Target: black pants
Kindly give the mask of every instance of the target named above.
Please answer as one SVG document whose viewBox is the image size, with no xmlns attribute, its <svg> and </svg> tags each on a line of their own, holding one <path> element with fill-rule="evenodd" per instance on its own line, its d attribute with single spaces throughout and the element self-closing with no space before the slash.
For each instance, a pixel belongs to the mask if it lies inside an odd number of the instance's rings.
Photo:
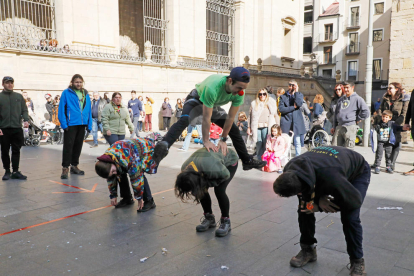
<svg viewBox="0 0 414 276">
<path fill-rule="evenodd" d="M 187 97 L 183 109 L 182 115 L 177 122 L 173 124 L 165 136 L 164 135 L 163 141 L 166 141 L 170 147 L 179 137 L 187 126 L 203 114 L 203 103 L 196 98 L 195 99 L 193 95 L 197 93 L 193 90 Z M 233 124 L 230 130 L 229 135 L 233 143 L 234 147 L 238 154 L 238 155 L 243 162 L 248 162 L 250 158 L 245 144 L 240 134 L 238 127 L 233 123 Z M 223 109 L 219 107 L 214 107 L 213 110 L 211 121 L 222 128 L 224 127 L 225 122 L 228 117 L 227 113 Z"/>
<path fill-rule="evenodd" d="M 163 117 L 163 128 L 166 129 L 170 129 L 170 127 L 171 117 Z"/>
<path fill-rule="evenodd" d="M 64 132 L 63 154 L 62 159 L 62 167 L 76 166 L 79 164 L 79 158 L 81 154 L 85 132 L 86 125 L 80 125 L 78 126 L 69 126 Z"/>
<path fill-rule="evenodd" d="M 363 257 L 363 247 L 362 249 L 363 231 L 360 219 L 360 208 L 353 210 L 341 210 L 341 221 L 343 225 L 343 230 L 347 246 L 347 251 L 351 259 L 359 259 Z M 301 235 L 300 242 L 307 245 L 311 245 L 317 243 L 315 236 L 315 223 L 316 219 L 314 214 L 306 214 L 298 210 L 299 218 L 298 218 Z M 371 172 L 369 164 L 365 162 L 363 173 L 350 183 L 360 192 L 363 201 L 364 199 L 370 182 Z"/>
<path fill-rule="evenodd" d="M 219 207 L 221 211 L 222 215 L 222 217 L 229 217 L 229 213 L 230 205 L 229 199 L 226 193 L 226 189 L 228 185 L 234 176 L 237 170 L 238 165 L 237 163 L 233 166 L 228 166 L 227 169 L 229 170 L 230 174 L 230 178 L 224 181 L 214 188 L 214 191 L 219 204 Z M 208 213 L 212 214 L 212 205 L 211 198 L 208 192 L 209 191 L 207 191 L 202 199 L 200 200 L 204 213 Z"/>
<path fill-rule="evenodd" d="M 1 144 L 1 157 L 4 169 L 6 170 L 10 170 L 10 157 L 9 152 L 11 147 L 12 151 L 11 160 L 13 172 L 17 172 L 19 168 L 20 156 L 20 150 L 24 143 L 24 137 L 22 128 L 3 128 L 2 130 L 3 134 L 0 138 Z"/>
<path fill-rule="evenodd" d="M 120 177 L 121 179 L 119 183 L 120 194 L 121 198 L 126 199 L 132 199 L 132 196 L 131 191 L 129 187 L 129 182 L 127 174 L 122 174 Z M 144 202 L 150 201 L 152 198 L 151 190 L 150 189 L 147 179 L 144 174 L 144 189 L 143 198 Z"/>
<path fill-rule="evenodd" d="M 376 151 L 375 156 L 375 160 L 374 165 L 378 168 L 381 164 L 382 157 L 385 151 L 386 168 L 392 166 L 393 162 L 393 157 L 395 157 L 395 160 L 398 155 L 399 149 L 399 144 L 395 146 L 392 144 L 388 143 L 378 142 Z M 394 150 L 395 147 L 395 152 Z"/>
</svg>

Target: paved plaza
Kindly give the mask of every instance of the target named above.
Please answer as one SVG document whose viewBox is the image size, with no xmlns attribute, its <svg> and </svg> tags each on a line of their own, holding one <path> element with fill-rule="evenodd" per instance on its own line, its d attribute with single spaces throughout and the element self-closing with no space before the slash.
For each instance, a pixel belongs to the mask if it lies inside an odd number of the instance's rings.
<svg viewBox="0 0 414 276">
<path fill-rule="evenodd" d="M 25 147 L 22 151 L 21 171 L 28 176 L 28 181 L 0 181 L 0 275 L 169 275 L 346 275 L 350 274 L 346 266 L 349 262 L 339 214 L 317 214 L 318 261 L 307 265 L 303 269 L 289 267 L 289 259 L 299 252 L 299 232 L 297 220 L 297 198 L 283 199 L 275 195 L 271 186 L 278 173 L 264 173 L 257 170 L 243 171 L 241 165 L 228 189 L 231 204 L 230 215 L 233 229 L 228 236 L 221 238 L 214 237 L 215 228 L 201 234 L 194 231 L 202 215 L 202 208 L 192 203 L 183 203 L 177 200 L 172 189 L 177 174 L 183 161 L 199 146 L 193 144 L 188 152 L 177 151 L 181 144 L 175 144 L 155 175 L 148 177 L 157 207 L 146 213 L 137 214 L 136 205 L 121 209 L 108 206 L 110 202 L 106 182 L 94 173 L 95 158 L 104 152 L 107 146 L 102 144 L 92 149 L 85 142 L 80 167 L 86 171 L 86 176 L 70 175 L 68 180 L 60 180 L 62 146 L 43 145 L 37 148 Z M 397 164 L 396 173 L 372 175 L 370 187 L 362 209 L 361 216 L 364 232 L 364 250 L 368 275 L 394 275 L 403 276 L 414 275 L 414 178 L 404 176 L 400 173 L 411 169 L 413 160 L 413 144 L 404 145 Z M 374 156 L 369 148 L 357 147 L 357 151 L 363 154 L 369 162 L 373 162 Z M 213 193 L 213 210 L 218 218 L 221 214 Z M 402 207 L 402 210 L 378 210 L 377 207 Z M 144 262 L 139 261 L 144 257 L 150 257 Z M 168 253 L 163 254 L 163 247 Z"/>
</svg>

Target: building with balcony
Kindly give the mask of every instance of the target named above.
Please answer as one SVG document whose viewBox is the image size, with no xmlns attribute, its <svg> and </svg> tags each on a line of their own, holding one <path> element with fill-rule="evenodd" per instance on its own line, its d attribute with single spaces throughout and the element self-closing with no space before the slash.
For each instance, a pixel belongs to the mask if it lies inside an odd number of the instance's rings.
<svg viewBox="0 0 414 276">
<path fill-rule="evenodd" d="M 338 76 L 341 81 L 350 80 L 356 82 L 356 91 L 363 96 L 364 91 L 366 60 L 366 52 L 368 41 L 368 24 L 369 0 L 346 0 L 342 1 L 322 0 L 314 0 L 312 8 L 314 21 L 312 25 L 313 29 L 312 40 L 313 40 L 312 51 L 314 59 L 310 61 L 304 56 L 304 64 L 307 68 L 312 66 L 319 76 L 330 77 L 335 78 L 340 71 Z M 373 99 L 380 97 L 385 93 L 388 82 L 389 58 L 390 32 L 391 8 L 392 0 L 380 0 L 374 2 L 374 16 L 373 45 L 374 49 L 373 72 Z"/>
<path fill-rule="evenodd" d="M 231 67 L 240 66 L 245 63 L 245 57 L 249 56 L 253 72 L 259 58 L 263 69 L 276 74 L 252 81 L 247 92 L 253 94 L 273 78 L 300 76 L 303 53 L 303 32 L 303 1 L 268 0 L 201 0 L 197 1 L 177 0 L 106 0 L 92 1 L 70 0 L 2 0 L 0 7 L 0 75 L 12 75 L 15 79 L 16 91 L 27 91 L 35 104 L 35 110 L 44 110 L 44 93 L 59 94 L 68 86 L 71 76 L 77 73 L 83 75 L 88 91 L 123 92 L 125 101 L 130 97 L 129 92 L 134 89 L 140 95 L 150 95 L 155 100 L 154 111 L 159 111 L 164 97 L 168 96 L 172 102 L 185 96 L 200 82 L 210 75 L 220 73 L 228 74 Z M 154 124 L 158 123 L 158 118 L 154 115 Z"/>
</svg>

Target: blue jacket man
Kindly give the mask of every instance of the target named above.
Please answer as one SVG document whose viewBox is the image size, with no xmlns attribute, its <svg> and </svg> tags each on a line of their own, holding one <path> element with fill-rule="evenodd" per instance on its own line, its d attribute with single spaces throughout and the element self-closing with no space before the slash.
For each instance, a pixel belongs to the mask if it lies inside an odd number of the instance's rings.
<svg viewBox="0 0 414 276">
<path fill-rule="evenodd" d="M 279 106 L 278 106 L 281 116 L 280 125 L 283 133 L 288 133 L 292 130 L 294 133 L 294 141 L 296 156 L 300 155 L 301 151 L 301 145 L 300 136 L 306 133 L 306 130 L 301 110 L 300 109 L 303 103 L 303 94 L 298 91 L 298 83 L 294 80 L 289 81 L 289 90 L 284 94 L 280 96 Z"/>
<path fill-rule="evenodd" d="M 62 170 L 61 179 L 68 179 L 69 166 L 71 166 L 70 170 L 71 174 L 84 175 L 84 172 L 78 168 L 79 160 L 81 153 L 86 129 L 90 132 L 92 129 L 92 116 L 91 101 L 87 90 L 83 89 L 84 80 L 81 75 L 75 74 L 72 78 L 70 86 L 62 92 L 58 113 L 58 118 L 64 131 L 64 137 L 62 161 Z"/>
</svg>

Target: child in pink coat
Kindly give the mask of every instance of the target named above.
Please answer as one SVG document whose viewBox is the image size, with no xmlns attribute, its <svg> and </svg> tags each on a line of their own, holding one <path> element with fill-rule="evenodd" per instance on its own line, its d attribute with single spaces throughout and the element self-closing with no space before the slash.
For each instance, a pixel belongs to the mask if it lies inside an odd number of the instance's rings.
<svg viewBox="0 0 414 276">
<path fill-rule="evenodd" d="M 262 161 L 267 161 L 267 165 L 261 169 L 266 172 L 281 171 L 281 165 L 280 158 L 283 154 L 285 150 L 286 146 L 285 139 L 280 135 L 282 134 L 280 126 L 276 124 L 271 127 L 271 135 L 267 135 L 266 150 L 262 157 Z"/>
</svg>

